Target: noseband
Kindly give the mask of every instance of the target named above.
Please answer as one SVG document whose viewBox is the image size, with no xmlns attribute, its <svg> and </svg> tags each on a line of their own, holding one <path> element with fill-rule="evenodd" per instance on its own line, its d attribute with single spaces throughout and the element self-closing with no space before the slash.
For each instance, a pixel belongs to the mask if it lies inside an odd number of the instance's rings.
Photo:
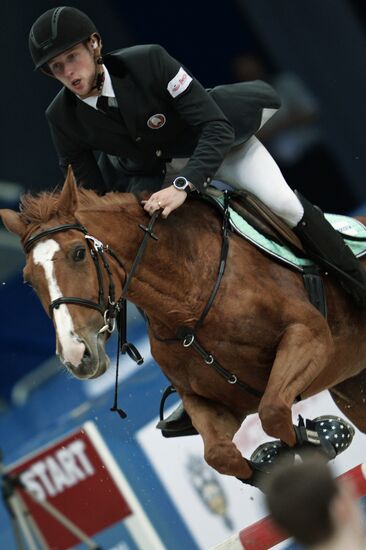
<svg viewBox="0 0 366 550">
<path fill-rule="evenodd" d="M 47 229 L 28 239 L 24 244 L 25 251 L 29 252 L 36 242 L 45 237 L 61 232 L 72 230 L 76 230 L 83 233 L 89 248 L 90 253 L 96 269 L 99 289 L 98 292 L 98 302 L 94 302 L 83 298 L 75 297 L 60 297 L 50 303 L 49 308 L 50 316 L 52 317 L 54 309 L 58 309 L 61 304 L 74 304 L 97 310 L 103 317 L 104 321 L 104 325 L 99 331 L 100 334 L 106 331 L 112 333 L 115 327 L 116 317 L 119 311 L 119 303 L 115 301 L 115 287 L 112 274 L 105 252 L 107 252 L 116 260 L 120 267 L 124 268 L 121 262 L 113 252 L 99 240 L 88 234 L 86 228 L 80 224 L 64 224 Z M 107 306 L 105 306 L 105 299 L 103 273 L 99 259 L 101 261 L 108 275 L 108 295 Z"/>
</svg>

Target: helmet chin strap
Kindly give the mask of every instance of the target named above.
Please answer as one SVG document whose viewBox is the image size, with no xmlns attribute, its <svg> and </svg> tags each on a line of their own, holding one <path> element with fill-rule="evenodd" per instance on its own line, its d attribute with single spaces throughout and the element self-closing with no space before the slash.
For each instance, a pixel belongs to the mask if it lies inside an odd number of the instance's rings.
<svg viewBox="0 0 366 550">
<path fill-rule="evenodd" d="M 102 90 L 105 78 L 105 75 L 103 67 L 103 59 L 101 55 L 100 48 L 98 48 L 98 49 L 95 53 L 94 57 L 96 70 L 94 82 L 92 87 L 90 91 L 97 89 L 99 95 L 100 95 Z"/>
</svg>

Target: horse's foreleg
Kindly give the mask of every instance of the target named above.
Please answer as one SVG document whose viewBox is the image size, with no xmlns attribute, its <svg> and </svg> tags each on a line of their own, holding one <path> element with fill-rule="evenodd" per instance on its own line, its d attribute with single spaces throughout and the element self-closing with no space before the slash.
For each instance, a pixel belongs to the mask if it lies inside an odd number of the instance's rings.
<svg viewBox="0 0 366 550">
<path fill-rule="evenodd" d="M 278 346 L 276 356 L 265 392 L 261 400 L 258 410 L 263 429 L 268 435 L 280 439 L 290 446 L 294 446 L 296 442 L 296 437 L 292 421 L 291 408 L 295 399 L 309 386 L 320 373 L 327 363 L 332 349 L 332 342 L 328 326 L 323 322 L 312 328 L 299 323 L 291 325 L 285 331 Z"/>
<path fill-rule="evenodd" d="M 240 427 L 241 421 L 234 416 L 225 406 L 195 395 L 181 394 L 184 407 L 191 418 L 193 424 L 202 437 L 204 444 L 204 458 L 209 465 L 220 473 L 246 479 L 252 476 L 252 470 L 235 445 L 232 440 L 235 434 Z"/>
</svg>

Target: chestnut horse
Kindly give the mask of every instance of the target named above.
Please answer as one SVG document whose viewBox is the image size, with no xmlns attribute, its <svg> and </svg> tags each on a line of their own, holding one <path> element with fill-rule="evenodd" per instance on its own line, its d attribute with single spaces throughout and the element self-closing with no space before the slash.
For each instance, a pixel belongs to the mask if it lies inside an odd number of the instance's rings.
<svg viewBox="0 0 366 550">
<path fill-rule="evenodd" d="M 303 399 L 328 388 L 339 409 L 362 431 L 366 432 L 366 408 L 364 402 L 366 391 L 366 317 L 329 276 L 325 282 L 328 310 L 327 320 L 309 303 L 301 275 L 277 263 L 235 234 L 231 234 L 226 270 L 214 302 L 197 335 L 201 345 L 230 373 L 229 379 L 222 376 L 191 347 L 186 348 L 175 338 L 180 327 L 193 327 L 201 315 L 216 280 L 221 247 L 221 220 L 213 207 L 200 201 L 190 200 L 166 219 L 157 219 L 154 230 L 158 240 L 150 239 L 129 287 L 127 298 L 146 313 L 152 355 L 178 392 L 194 426 L 203 438 L 205 460 L 220 473 L 250 480 L 253 470 L 231 440 L 247 415 L 258 411 L 264 432 L 292 447 L 296 444 L 296 434 L 292 422 L 291 407 L 298 395 Z M 24 277 L 34 288 L 46 311 L 52 316 L 56 333 L 56 351 L 70 372 L 78 378 L 97 378 L 106 371 L 109 362 L 103 347 L 108 335 L 102 313 L 108 307 L 106 297 L 100 307 L 89 309 L 82 306 L 99 303 L 98 290 L 101 284 L 107 297 L 111 282 L 118 300 L 143 236 L 141 229 L 150 219 L 133 194 L 111 193 L 101 198 L 94 192 L 77 188 L 70 169 L 62 191 L 23 197 L 20 213 L 10 210 L 0 210 L 6 228 L 20 237 L 27 253 Z M 99 241 L 113 250 L 114 255 L 108 255 L 109 275 L 105 265 L 101 267 L 102 283 L 95 270 L 95 256 Z M 88 242 L 77 224 L 82 224 L 95 239 Z M 76 297 L 85 303 L 70 302 L 62 302 L 63 297 Z"/>
</svg>

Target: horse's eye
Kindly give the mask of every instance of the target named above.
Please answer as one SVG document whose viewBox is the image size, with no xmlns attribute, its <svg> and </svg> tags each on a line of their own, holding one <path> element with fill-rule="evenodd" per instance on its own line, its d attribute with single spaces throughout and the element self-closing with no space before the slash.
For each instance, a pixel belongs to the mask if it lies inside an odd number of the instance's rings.
<svg viewBox="0 0 366 550">
<path fill-rule="evenodd" d="M 84 260 L 85 258 L 86 252 L 85 248 L 80 248 L 82 247 L 75 249 L 73 252 L 72 257 L 75 262 L 79 262 Z"/>
</svg>

